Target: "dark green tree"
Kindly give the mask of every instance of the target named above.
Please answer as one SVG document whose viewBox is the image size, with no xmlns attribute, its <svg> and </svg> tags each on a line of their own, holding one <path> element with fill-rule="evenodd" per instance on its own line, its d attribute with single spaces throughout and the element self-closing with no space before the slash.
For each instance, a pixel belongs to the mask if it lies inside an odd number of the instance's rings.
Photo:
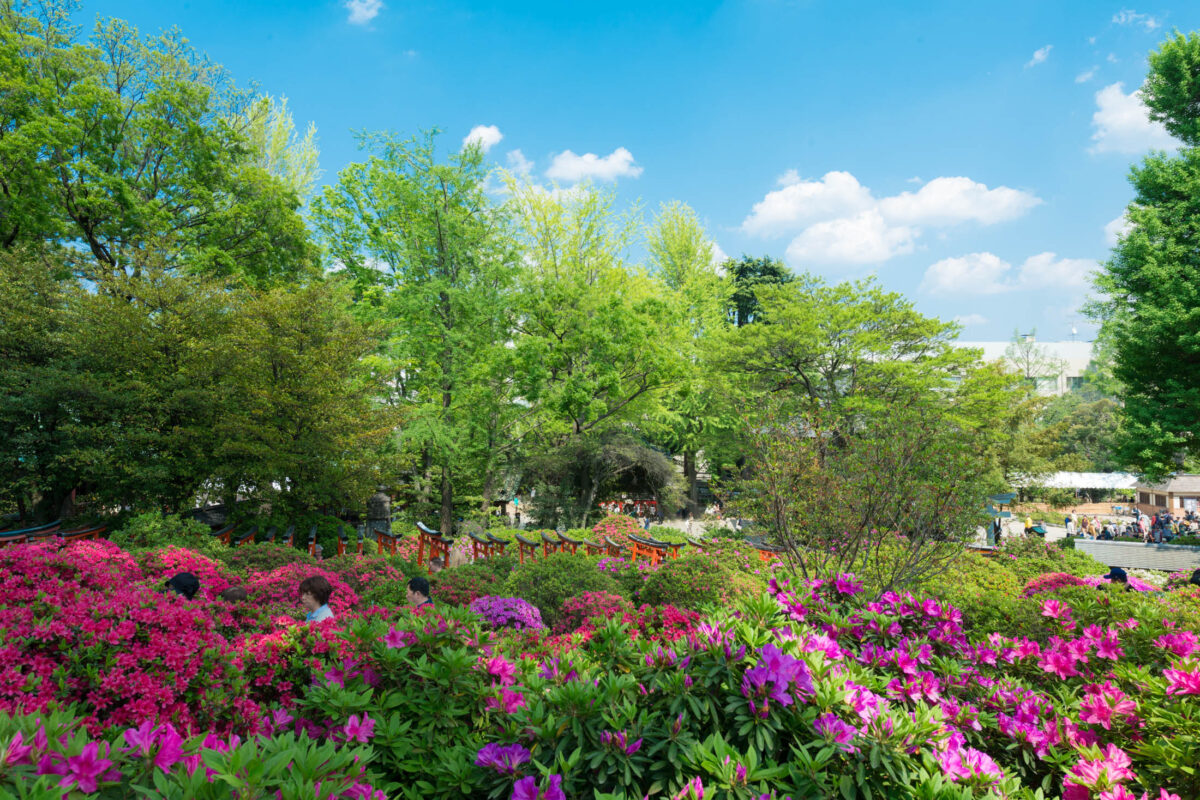
<svg viewBox="0 0 1200 800">
<path fill-rule="evenodd" d="M 1120 240 L 1096 282 L 1103 297 L 1089 312 L 1102 323 L 1102 337 L 1113 345 L 1113 377 L 1123 388 L 1124 411 L 1117 439 L 1118 461 L 1157 477 L 1174 470 L 1190 455 L 1197 455 L 1200 430 L 1200 77 L 1200 34 L 1172 37 L 1150 56 L 1150 72 L 1143 95 L 1152 117 L 1160 121 L 1184 144 L 1178 154 L 1155 152 L 1130 172 L 1135 196 L 1126 213 L 1132 227 Z"/>
<path fill-rule="evenodd" d="M 794 279 L 793 275 L 781 261 L 767 257 L 755 258 L 744 254 L 740 259 L 729 259 L 721 266 L 734 286 L 730 296 L 729 313 L 730 321 L 738 328 L 759 320 L 762 313 L 756 292 L 759 286 L 789 283 Z"/>
</svg>

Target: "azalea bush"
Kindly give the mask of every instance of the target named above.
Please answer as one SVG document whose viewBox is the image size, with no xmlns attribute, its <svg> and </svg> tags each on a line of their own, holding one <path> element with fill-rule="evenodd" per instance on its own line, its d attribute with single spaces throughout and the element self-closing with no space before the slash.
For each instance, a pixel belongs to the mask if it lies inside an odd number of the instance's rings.
<svg viewBox="0 0 1200 800">
<path fill-rule="evenodd" d="M 315 565 L 317 560 L 306 551 L 294 546 L 289 546 L 276 542 L 257 542 L 227 549 L 217 555 L 235 573 L 245 576 L 255 573 L 268 571 L 294 563 Z"/>
<path fill-rule="evenodd" d="M 603 546 L 605 537 L 610 538 L 616 543 L 626 546 L 630 545 L 629 534 L 644 536 L 646 533 L 633 517 L 622 514 L 608 514 L 591 528 L 590 540 Z"/>
<path fill-rule="evenodd" d="M 554 626 L 557 621 L 564 601 L 569 598 L 590 591 L 602 591 L 618 594 L 622 593 L 622 587 L 612 576 L 598 569 L 599 557 L 565 553 L 552 553 L 548 557 L 527 562 L 515 568 L 504 583 L 504 593 L 522 597 L 537 607 L 547 625 Z"/>
<path fill-rule="evenodd" d="M 734 572 L 715 559 L 703 554 L 695 553 L 663 561 L 658 569 L 648 577 L 639 596 L 640 600 L 651 605 L 669 604 L 694 609 L 727 601 L 733 594 L 732 580 Z"/>
<path fill-rule="evenodd" d="M 493 629 L 510 628 L 521 630 L 541 630 L 546 627 L 542 621 L 539 609 L 519 597 L 507 597 L 482 596 L 470 603 L 470 610 L 476 614 Z"/>
<path fill-rule="evenodd" d="M 281 566 L 268 572 L 256 574 L 246 581 L 244 585 L 253 601 L 266 608 L 274 615 L 302 618 L 305 612 L 299 606 L 299 583 L 308 577 L 321 576 L 328 580 L 333 590 L 328 604 L 335 615 L 344 615 L 359 603 L 358 594 L 337 574 L 321 567 L 298 563 Z"/>
</svg>

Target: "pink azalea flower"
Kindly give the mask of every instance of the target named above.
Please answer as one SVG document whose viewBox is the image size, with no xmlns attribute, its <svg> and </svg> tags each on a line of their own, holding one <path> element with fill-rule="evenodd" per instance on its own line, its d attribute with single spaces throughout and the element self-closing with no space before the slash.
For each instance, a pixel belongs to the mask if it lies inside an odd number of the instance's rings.
<svg viewBox="0 0 1200 800">
<path fill-rule="evenodd" d="M 1195 667 L 1191 670 L 1187 671 L 1180 669 L 1167 669 L 1162 672 L 1168 682 L 1167 694 L 1200 695 L 1200 667 Z"/>
<path fill-rule="evenodd" d="M 18 731 L 13 737 L 9 744 L 4 763 L 7 765 L 13 765 L 23 763 L 29 759 L 29 755 L 34 749 L 32 745 L 24 745 L 23 733 Z"/>
<path fill-rule="evenodd" d="M 487 708 L 495 710 L 503 710 L 504 714 L 514 714 L 518 709 L 526 707 L 525 697 L 519 692 L 511 691 L 505 689 L 500 689 L 501 698 L 490 698 L 487 703 Z"/>
<path fill-rule="evenodd" d="M 363 714 L 361 718 L 357 715 L 351 715 L 347 723 L 343 728 L 347 741 L 356 741 L 362 743 L 367 743 L 372 738 L 374 729 L 376 722 L 366 714 Z"/>
<path fill-rule="evenodd" d="M 94 793 L 98 788 L 98 781 L 103 778 L 113 765 L 113 761 L 100 757 L 98 742 L 91 742 L 85 746 L 80 754 L 75 756 L 68 756 L 65 761 L 65 770 L 63 779 L 59 783 L 59 787 L 77 786 L 81 792 Z"/>
</svg>

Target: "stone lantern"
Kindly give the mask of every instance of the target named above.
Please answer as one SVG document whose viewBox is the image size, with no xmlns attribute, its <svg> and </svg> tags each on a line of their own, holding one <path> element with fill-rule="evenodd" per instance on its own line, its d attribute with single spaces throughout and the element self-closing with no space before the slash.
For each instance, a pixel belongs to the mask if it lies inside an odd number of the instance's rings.
<svg viewBox="0 0 1200 800">
<path fill-rule="evenodd" d="M 368 529 L 373 532 L 382 532 L 390 535 L 390 498 L 386 492 L 386 486 L 379 485 L 375 494 L 370 497 L 367 503 L 368 511 L 367 515 Z"/>
</svg>

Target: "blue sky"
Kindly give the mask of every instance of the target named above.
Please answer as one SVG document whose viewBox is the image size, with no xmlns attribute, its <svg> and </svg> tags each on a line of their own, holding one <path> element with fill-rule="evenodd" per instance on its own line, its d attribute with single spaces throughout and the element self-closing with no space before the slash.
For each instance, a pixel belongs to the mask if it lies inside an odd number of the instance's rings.
<svg viewBox="0 0 1200 800">
<path fill-rule="evenodd" d="M 79 17 L 118 16 L 149 33 L 177 25 L 196 47 L 230 69 L 237 81 L 287 98 L 299 125 L 317 123 L 324 183 L 358 157 L 353 131 L 443 129 L 449 149 L 478 127 L 497 165 L 528 169 L 533 180 L 569 185 L 582 178 L 615 185 L 622 203 L 641 202 L 650 213 L 663 201 L 680 200 L 694 207 L 724 254 L 768 254 L 832 280 L 876 274 L 885 286 L 910 296 L 924 312 L 965 323 L 964 339 L 1003 339 L 1035 327 L 1040 339 L 1090 338 L 1092 329 L 1076 312 L 1088 291 L 1086 274 L 1105 258 L 1131 193 L 1127 170 L 1151 148 L 1174 146 L 1161 127 L 1148 122 L 1135 92 L 1145 77 L 1147 53 L 1173 31 L 1200 28 L 1200 5 L 1136 6 L 1090 2 L 695 2 L 402 2 L 395 0 L 304 2 L 116 0 L 83 3 Z"/>
</svg>

